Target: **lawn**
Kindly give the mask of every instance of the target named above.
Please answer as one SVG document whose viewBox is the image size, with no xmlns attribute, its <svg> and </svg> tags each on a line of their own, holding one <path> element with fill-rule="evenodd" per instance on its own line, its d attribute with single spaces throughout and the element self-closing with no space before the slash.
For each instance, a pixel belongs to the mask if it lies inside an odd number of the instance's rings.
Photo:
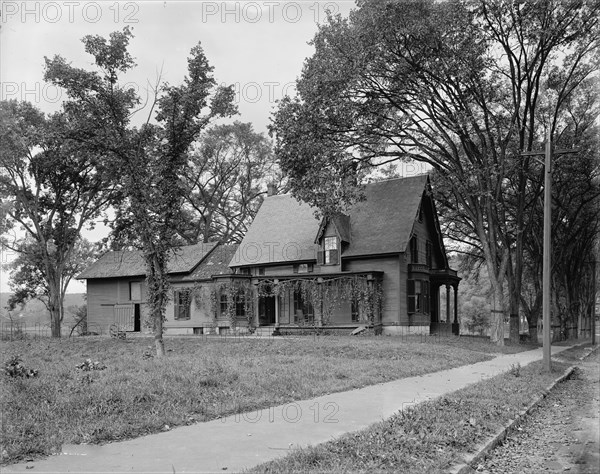
<svg viewBox="0 0 600 474">
<path fill-rule="evenodd" d="M 3 373 L 0 394 L 2 406 L 1 462 L 5 464 L 28 457 L 50 454 L 59 450 L 63 443 L 100 443 L 131 438 L 175 427 L 325 394 L 440 370 L 489 359 L 499 349 L 484 340 L 466 338 L 322 337 L 284 338 L 280 339 L 165 338 L 167 357 L 163 359 L 152 358 L 152 339 L 133 338 L 122 341 L 96 337 L 57 340 L 45 339 L 3 342 L 1 352 L 3 365 L 14 355 L 19 355 L 25 368 L 38 370 L 38 376 L 30 378 L 10 377 Z M 509 346 L 499 350 L 509 352 L 526 348 Z M 77 368 L 89 358 L 93 365 Z"/>
</svg>

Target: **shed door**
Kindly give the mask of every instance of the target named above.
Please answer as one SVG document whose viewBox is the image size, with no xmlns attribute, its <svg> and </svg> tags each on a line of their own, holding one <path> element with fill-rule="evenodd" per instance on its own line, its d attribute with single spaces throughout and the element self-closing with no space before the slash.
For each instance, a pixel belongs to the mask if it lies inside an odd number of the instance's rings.
<svg viewBox="0 0 600 474">
<path fill-rule="evenodd" d="M 134 304 L 116 304 L 114 307 L 114 317 L 115 323 L 119 328 L 119 330 L 134 331 Z"/>
</svg>

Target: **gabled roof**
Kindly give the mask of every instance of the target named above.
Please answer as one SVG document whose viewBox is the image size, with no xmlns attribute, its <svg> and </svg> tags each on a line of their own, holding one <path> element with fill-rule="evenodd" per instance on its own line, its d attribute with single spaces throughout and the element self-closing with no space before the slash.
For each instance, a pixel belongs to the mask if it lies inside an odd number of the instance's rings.
<svg viewBox="0 0 600 474">
<path fill-rule="evenodd" d="M 366 200 L 355 204 L 350 210 L 349 214 L 351 224 L 352 242 L 341 256 L 358 256 L 383 253 L 400 253 L 406 251 L 420 203 L 428 181 L 428 175 L 419 175 L 413 177 L 394 179 L 368 184 L 365 189 Z"/>
<path fill-rule="evenodd" d="M 214 275 L 222 275 L 232 273 L 229 267 L 229 263 L 233 257 L 238 247 L 237 243 L 229 245 L 219 245 L 188 275 L 187 275 L 181 279 L 185 281 L 194 280 L 208 280 Z"/>
<path fill-rule="evenodd" d="M 145 276 L 146 272 L 145 263 L 141 251 L 136 250 L 132 251 L 113 251 L 107 252 L 103 255 L 95 262 L 78 275 L 76 279 L 84 279 L 107 278 L 122 277 Z M 169 274 L 182 273 L 187 273 L 193 270 L 218 243 L 215 242 L 187 246 L 183 246 L 173 250 L 167 266 Z"/>
<path fill-rule="evenodd" d="M 231 267 L 268 264 L 304 260 L 316 260 L 317 246 L 313 243 L 319 224 L 314 214 L 314 209 L 307 204 L 299 202 L 289 194 L 266 197 L 230 263 Z"/>
<path fill-rule="evenodd" d="M 366 199 L 352 206 L 348 211 L 349 220 L 334 221 L 339 232 L 346 234 L 342 237 L 350 242 L 342 257 L 405 252 L 408 244 L 421 199 L 428 183 L 428 175 L 419 175 L 414 177 L 394 179 L 367 184 L 364 191 Z M 304 260 L 316 260 L 316 247 L 314 242 L 320 228 L 320 221 L 315 218 L 314 209 L 305 203 L 299 203 L 292 195 L 279 195 L 266 198 L 230 264 L 232 267 L 281 263 Z"/>
<path fill-rule="evenodd" d="M 340 237 L 341 241 L 346 243 L 350 243 L 351 238 L 350 225 L 350 220 L 349 216 L 340 213 L 333 217 L 329 218 L 324 217 L 321 221 L 317 234 L 315 238 L 315 243 L 320 245 L 320 242 L 326 229 L 328 223 L 332 222 L 336 229 Z"/>
</svg>

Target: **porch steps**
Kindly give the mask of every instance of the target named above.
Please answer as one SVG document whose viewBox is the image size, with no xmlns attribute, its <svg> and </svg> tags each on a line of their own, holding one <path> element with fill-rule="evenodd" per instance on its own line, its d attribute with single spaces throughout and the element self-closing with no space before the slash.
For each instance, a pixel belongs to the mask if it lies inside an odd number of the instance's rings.
<svg viewBox="0 0 600 474">
<path fill-rule="evenodd" d="M 275 329 L 274 325 L 270 326 L 261 326 L 256 328 L 254 333 L 253 334 L 254 336 L 261 337 L 270 337 L 272 336 Z"/>
</svg>

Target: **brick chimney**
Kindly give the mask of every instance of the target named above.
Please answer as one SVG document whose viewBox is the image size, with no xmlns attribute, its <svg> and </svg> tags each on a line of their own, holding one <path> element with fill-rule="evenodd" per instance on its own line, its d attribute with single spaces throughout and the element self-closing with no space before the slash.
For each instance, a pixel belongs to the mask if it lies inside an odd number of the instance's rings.
<svg viewBox="0 0 600 474">
<path fill-rule="evenodd" d="M 272 196 L 276 194 L 276 186 L 272 183 L 268 183 L 267 186 L 267 196 Z"/>
</svg>

